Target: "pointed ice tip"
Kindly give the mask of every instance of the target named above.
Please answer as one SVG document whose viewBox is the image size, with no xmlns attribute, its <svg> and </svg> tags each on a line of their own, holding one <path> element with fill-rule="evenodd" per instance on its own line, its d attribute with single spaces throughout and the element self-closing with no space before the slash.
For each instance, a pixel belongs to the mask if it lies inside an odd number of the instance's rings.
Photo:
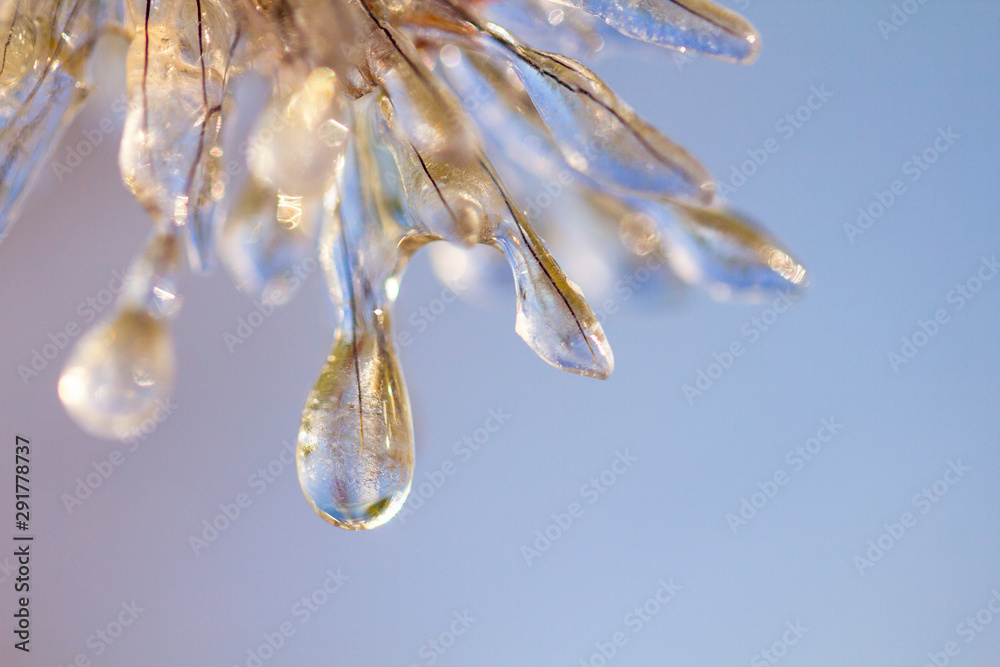
<svg viewBox="0 0 1000 667">
<path fill-rule="evenodd" d="M 753 27 L 748 24 L 749 32 L 744 38 L 747 45 L 746 53 L 736 61 L 743 65 L 749 65 L 754 63 L 759 55 L 761 48 L 761 40 L 760 36 Z"/>
<path fill-rule="evenodd" d="M 751 23 L 738 13 L 721 6 L 706 4 L 697 9 L 691 6 L 686 7 L 690 11 L 694 11 L 704 23 L 699 34 L 702 39 L 691 46 L 692 50 L 722 60 L 739 64 L 749 65 L 755 61 L 759 54 L 761 46 L 761 36 Z"/>
<path fill-rule="evenodd" d="M 596 319 L 582 331 L 576 322 L 565 322 L 566 327 L 562 328 L 553 322 L 544 323 L 541 327 L 532 322 L 531 318 L 518 316 L 515 328 L 519 335 L 539 357 L 554 367 L 571 373 L 599 379 L 607 379 L 612 373 L 614 366 L 613 354 L 602 329 Z"/>
<path fill-rule="evenodd" d="M 751 23 L 738 13 L 721 6 L 706 3 L 697 12 L 706 23 L 705 37 L 709 38 L 711 45 L 708 55 L 733 62 L 746 65 L 753 63 L 759 55 L 761 44 L 760 35 Z"/>
<path fill-rule="evenodd" d="M 590 346 L 594 353 L 592 359 L 593 363 L 587 371 L 581 374 L 601 380 L 605 380 L 609 378 L 614 369 L 614 357 L 613 352 L 606 338 L 602 328 L 599 322 L 595 322 L 595 329 L 590 336 Z"/>
<path fill-rule="evenodd" d="M 609 348 L 607 356 L 596 355 L 588 359 L 564 358 L 558 359 L 542 356 L 537 349 L 536 351 L 545 361 L 556 368 L 575 374 L 600 380 L 608 380 L 614 369 L 614 361 Z"/>
<path fill-rule="evenodd" d="M 614 358 L 610 347 L 602 335 L 603 346 L 598 353 L 596 343 L 592 339 L 591 343 L 596 352 L 587 359 L 564 359 L 559 362 L 543 357 L 548 363 L 559 369 L 582 376 L 603 380 L 608 379 L 614 370 Z"/>
<path fill-rule="evenodd" d="M 614 368 L 614 358 L 611 349 L 605 341 L 606 348 L 604 355 L 595 358 L 595 364 L 588 370 L 580 373 L 580 374 L 600 380 L 605 380 L 609 378 L 613 372 Z"/>
</svg>

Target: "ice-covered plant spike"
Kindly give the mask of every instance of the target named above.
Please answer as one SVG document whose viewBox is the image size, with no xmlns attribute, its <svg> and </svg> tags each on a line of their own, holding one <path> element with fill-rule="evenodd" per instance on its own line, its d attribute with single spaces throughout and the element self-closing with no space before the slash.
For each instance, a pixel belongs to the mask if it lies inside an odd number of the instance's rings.
<svg viewBox="0 0 1000 667">
<path fill-rule="evenodd" d="M 176 234 L 154 234 L 147 249 L 134 263 L 127 275 L 121 296 L 111 317 L 93 328 L 78 342 L 61 375 L 58 387 L 60 399 L 68 411 L 84 429 L 100 437 L 123 439 L 134 432 L 135 427 L 154 413 L 169 395 L 174 377 L 173 348 L 167 320 L 178 312 L 181 303 L 175 286 L 183 265 Z"/>
<path fill-rule="evenodd" d="M 126 438 L 169 394 L 174 374 L 169 322 L 179 311 L 178 281 L 187 268 L 197 273 L 213 267 L 216 250 L 241 290 L 279 305 L 293 295 L 293 270 L 316 256 L 324 270 L 336 318 L 333 348 L 305 405 L 298 440 L 299 482 L 318 515 L 345 529 L 371 528 L 389 521 L 406 500 L 413 472 L 414 438 L 407 392 L 391 334 L 392 311 L 407 260 L 425 244 L 445 240 L 450 257 L 479 258 L 473 247 L 491 248 L 514 276 L 517 333 L 535 353 L 555 368 L 602 379 L 613 371 L 613 355 L 601 325 L 582 292 L 541 240 L 556 244 L 579 281 L 600 292 L 641 262 L 655 259 L 661 281 L 697 284 L 718 300 L 749 299 L 806 285 L 806 271 L 777 241 L 719 200 L 709 173 L 696 159 L 641 118 L 581 61 L 535 48 L 525 40 L 552 30 L 568 51 L 585 59 L 615 35 L 741 64 L 755 60 L 761 44 L 746 20 L 706 0 L 9 0 L 0 3 L 0 23 L 7 31 L 0 67 L 0 236 L 8 232 L 28 187 L 86 95 L 88 63 L 98 39 L 127 39 L 126 83 L 128 103 L 119 159 L 122 179 L 153 220 L 152 240 L 134 263 L 114 313 L 80 339 L 59 380 L 58 393 L 69 414 L 87 431 L 106 438 Z M 251 70 L 272 83 L 272 92 L 238 156 L 222 156 L 222 129 L 232 111 L 230 84 Z M 494 264 L 487 260 L 477 279 L 494 275 Z M 446 273 L 450 260 L 438 256 L 434 270 Z"/>
</svg>

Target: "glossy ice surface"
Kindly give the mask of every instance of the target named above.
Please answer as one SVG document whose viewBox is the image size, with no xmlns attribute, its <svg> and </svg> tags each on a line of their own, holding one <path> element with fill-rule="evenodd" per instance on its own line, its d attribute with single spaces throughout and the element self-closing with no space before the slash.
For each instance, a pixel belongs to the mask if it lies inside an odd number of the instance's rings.
<svg viewBox="0 0 1000 667">
<path fill-rule="evenodd" d="M 91 433 L 122 438 L 170 393 L 174 369 L 168 321 L 180 311 L 179 282 L 185 266 L 197 274 L 213 268 L 217 251 L 239 288 L 272 308 L 291 299 L 310 263 L 322 262 L 335 312 L 335 344 L 305 406 L 298 443 L 298 469 L 304 493 L 321 517 L 345 528 L 366 528 L 384 523 L 401 507 L 411 484 L 414 446 L 410 409 L 389 323 L 403 273 L 412 253 L 430 242 L 449 242 L 463 249 L 484 245 L 505 259 L 513 279 L 516 332 L 540 358 L 558 369 L 602 380 L 611 376 L 615 360 L 603 326 L 579 284 L 605 297 L 614 287 L 615 272 L 644 270 L 664 290 L 683 282 L 704 286 L 718 300 L 757 298 L 806 285 L 806 271 L 777 241 L 719 201 L 711 175 L 691 154 L 647 122 L 580 60 L 535 48 L 490 19 L 492 5 L 444 0 L 362 0 L 262 2 L 246 0 L 20 0 L 0 5 L 8 34 L 0 76 L 0 146 L 6 159 L 0 171 L 0 237 L 12 218 L 30 181 L 86 91 L 86 67 L 96 39 L 125 37 L 127 105 L 118 161 L 123 181 L 154 222 L 154 238 L 135 263 L 113 314 L 80 341 L 61 378 L 58 392 L 69 413 Z M 651 1 L 521 0 L 510 5 L 538 26 L 562 26 L 565 44 L 576 55 L 601 48 L 607 29 L 641 41 L 738 63 L 752 62 L 760 46 L 756 30 L 731 11 L 703 0 Z M 235 159 L 223 153 L 223 135 L 233 113 L 231 80 L 250 71 L 264 75 L 274 89 Z M 568 255 L 576 280 L 556 261 L 544 238 Z"/>
</svg>

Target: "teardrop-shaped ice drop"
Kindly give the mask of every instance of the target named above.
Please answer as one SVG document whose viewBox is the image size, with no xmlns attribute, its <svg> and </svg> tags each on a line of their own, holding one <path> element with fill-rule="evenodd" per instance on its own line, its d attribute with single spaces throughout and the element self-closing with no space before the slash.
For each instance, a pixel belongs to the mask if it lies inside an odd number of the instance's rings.
<svg viewBox="0 0 1000 667">
<path fill-rule="evenodd" d="M 600 323 L 577 285 L 568 278 L 525 220 L 512 220 L 499 230 L 495 244 L 505 255 L 513 271 L 517 297 L 516 331 L 527 344 L 544 360 L 557 368 L 585 376 L 607 380 L 614 368 L 613 353 Z"/>
<path fill-rule="evenodd" d="M 487 28 L 489 38 L 479 37 L 477 48 L 509 62 L 569 166 L 612 191 L 655 200 L 676 199 L 707 204 L 715 197 L 715 185 L 706 169 L 683 148 L 665 136 L 643 119 L 602 80 L 584 65 L 569 58 L 532 49 L 498 27 L 490 24 Z"/>
<path fill-rule="evenodd" d="M 174 370 L 174 355 L 168 327 L 164 321 L 135 308 L 124 308 L 113 320 L 99 325 L 86 334 L 78 343 L 59 380 L 58 393 L 67 411 L 82 428 L 96 436 L 121 439 L 155 412 L 160 401 L 167 397 L 172 385 Z"/>
<path fill-rule="evenodd" d="M 0 241 L 14 221 L 28 192 L 60 135 L 72 119 L 87 90 L 83 75 L 84 66 L 96 36 L 90 6 L 71 11 L 67 3 L 43 2 L 7 2 L 0 3 L 0 39 L 5 39 L 0 60 Z M 58 163 L 52 166 L 59 180 L 72 169 Z"/>
<path fill-rule="evenodd" d="M 264 185 L 251 178 L 245 184 L 237 202 L 223 226 L 219 250 L 223 262 L 241 291 L 276 304 L 284 304 L 290 299 L 301 282 L 302 269 L 307 268 L 315 249 L 315 202 L 299 196 L 288 195 Z"/>
<path fill-rule="evenodd" d="M 321 192 L 332 174 L 337 161 L 343 154 L 348 133 L 347 102 L 338 89 L 336 73 L 322 66 L 313 71 L 287 96 L 274 96 L 258 119 L 250 139 L 247 161 L 250 173 L 261 183 L 291 195 L 299 196 Z"/>
<path fill-rule="evenodd" d="M 347 329 L 339 338 L 306 404 L 298 437 L 297 460 L 299 479 L 305 495 L 318 514 L 330 523 L 346 529 L 365 529 L 377 527 L 392 518 L 404 503 L 411 485 L 414 452 L 410 412 L 402 375 L 388 342 L 381 332 L 356 337 Z"/>
<path fill-rule="evenodd" d="M 769 234 L 751 221 L 730 210 L 719 207 L 700 207 L 674 204 L 672 208 L 677 220 L 665 219 L 666 207 L 649 207 L 667 236 L 666 254 L 676 274 L 686 282 L 703 285 L 716 300 L 759 301 L 782 290 L 796 295 L 806 287 L 808 278 L 805 268 Z"/>
</svg>

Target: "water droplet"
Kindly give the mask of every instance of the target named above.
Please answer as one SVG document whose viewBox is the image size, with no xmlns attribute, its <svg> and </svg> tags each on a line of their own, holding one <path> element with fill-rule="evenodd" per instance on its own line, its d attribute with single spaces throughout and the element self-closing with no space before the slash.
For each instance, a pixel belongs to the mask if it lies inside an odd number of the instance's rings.
<svg viewBox="0 0 1000 667">
<path fill-rule="evenodd" d="M 517 222 L 517 234 L 508 229 L 497 241 L 513 271 L 517 296 L 517 313 L 515 330 L 522 338 L 542 359 L 560 369 L 594 378 L 605 379 L 610 376 L 614 365 L 613 354 L 600 324 L 578 286 L 566 276 L 525 221 L 521 220 Z"/>
<path fill-rule="evenodd" d="M 322 191 L 345 147 L 348 131 L 345 125 L 347 121 L 347 107 L 344 99 L 338 92 L 337 78 L 332 70 L 322 67 L 313 71 L 288 95 L 274 97 L 258 119 L 250 140 L 251 149 L 247 156 L 249 172 L 260 182 L 296 195 L 313 194 Z"/>
<path fill-rule="evenodd" d="M 686 282 L 704 285 L 712 297 L 721 300 L 759 301 L 779 291 L 799 294 L 808 282 L 805 269 L 765 231 L 746 218 L 732 211 L 714 207 L 707 208 L 675 204 L 672 209 L 676 215 L 676 222 L 665 218 L 660 211 L 664 229 L 670 242 L 667 248 L 667 255 L 675 272 Z"/>
<path fill-rule="evenodd" d="M 168 328 L 165 322 L 139 310 L 126 307 L 111 321 L 98 325 L 79 341 L 59 380 L 58 393 L 68 413 L 85 430 L 100 437 L 121 439 L 155 412 L 159 401 L 167 397 L 172 385 L 174 369 L 174 356 Z"/>
<path fill-rule="evenodd" d="M 710 2 L 655 2 L 611 3 L 598 0 L 564 0 L 561 4 L 578 9 L 601 19 L 611 27 L 627 37 L 685 52 L 690 50 L 724 60 L 748 64 L 756 58 L 760 47 L 760 39 L 755 29 L 744 19 L 731 10 Z M 549 19 L 550 25 L 556 25 L 550 13 Z"/>
<path fill-rule="evenodd" d="M 384 336 L 374 332 L 355 339 L 348 329 L 338 340 L 307 402 L 298 439 L 297 467 L 303 492 L 318 514 L 332 524 L 349 529 L 365 529 L 377 527 L 392 518 L 404 503 L 411 484 L 414 452 L 409 404 L 400 370 Z"/>
<path fill-rule="evenodd" d="M 494 24 L 488 27 L 489 40 L 481 36 L 481 46 L 491 54 L 510 62 L 568 164 L 574 169 L 612 191 L 657 200 L 668 198 L 710 203 L 714 197 L 715 186 L 705 168 L 685 150 L 638 116 L 629 106 L 589 69 L 571 59 L 552 56 L 527 47 Z"/>
<path fill-rule="evenodd" d="M 251 179 L 244 188 L 236 205 L 224 224 L 220 246 L 220 254 L 224 264 L 242 290 L 258 298 L 264 298 L 275 304 L 283 304 L 291 298 L 296 287 L 301 284 L 311 261 L 315 242 L 313 201 L 303 202 L 301 198 L 285 195 Z"/>
<path fill-rule="evenodd" d="M 2 2 L 0 6 L 0 22 L 3 26 L 2 64 L 0 71 L 0 153 L 3 157 L 2 178 L 0 182 L 0 241 L 18 215 L 27 193 L 56 144 L 55 140 L 72 119 L 87 90 L 80 65 L 87 57 L 92 41 L 85 38 L 94 31 L 85 21 L 58 15 L 52 3 Z M 54 165 L 59 177 L 78 166 L 65 161 Z M 77 38 L 84 38 L 88 46 L 77 45 Z"/>
<path fill-rule="evenodd" d="M 172 229 L 170 233 L 154 233 L 143 253 L 135 260 L 130 268 L 120 303 L 125 307 L 147 312 L 157 318 L 170 318 L 175 316 L 180 309 L 183 300 L 178 291 L 178 284 L 183 263 L 180 242 Z"/>
</svg>

